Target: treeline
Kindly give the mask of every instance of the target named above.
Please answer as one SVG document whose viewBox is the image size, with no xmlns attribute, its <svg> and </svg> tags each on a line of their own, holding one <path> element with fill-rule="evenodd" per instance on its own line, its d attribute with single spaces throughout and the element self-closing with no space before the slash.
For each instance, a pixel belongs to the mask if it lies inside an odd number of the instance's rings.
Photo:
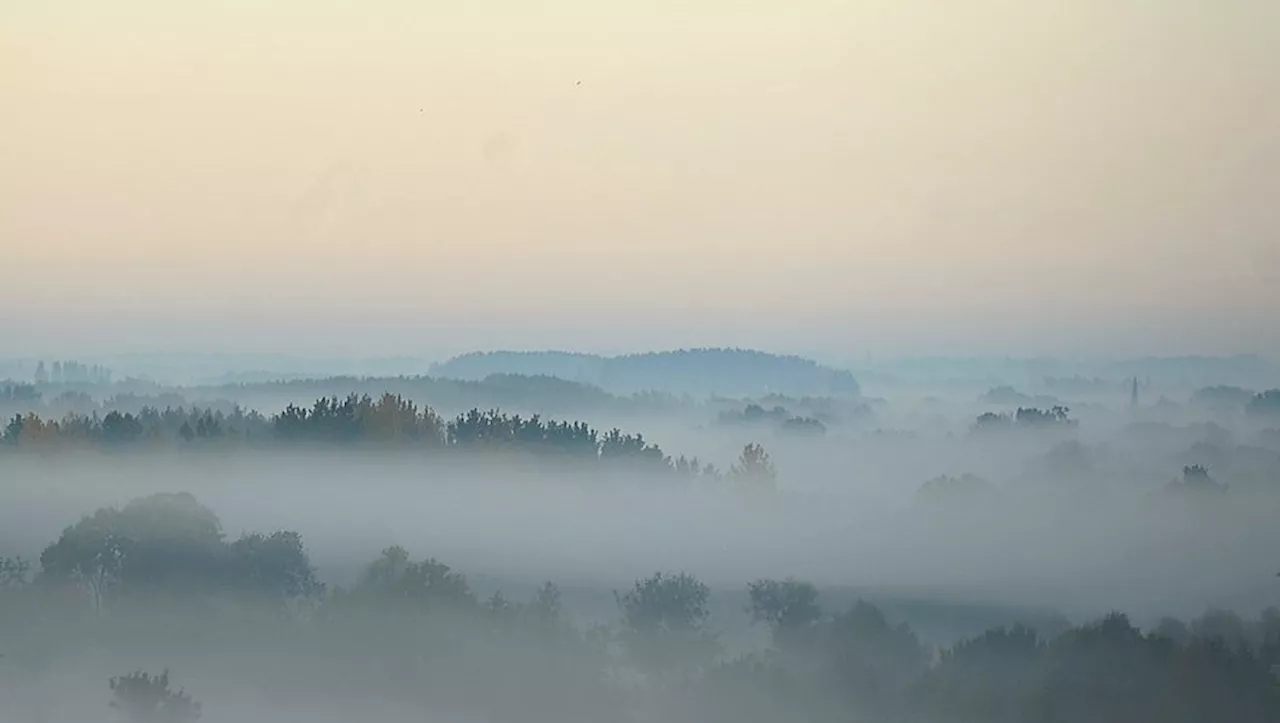
<svg viewBox="0 0 1280 723">
<path fill-rule="evenodd" d="M 47 387 L 24 383 L 4 382 L 0 384 L 0 410 L 8 417 L 18 414 L 34 413 L 41 416 L 59 418 L 71 413 L 87 415 L 96 412 L 103 414 L 112 411 L 136 413 L 147 407 L 160 408 L 190 406 L 188 400 L 181 394 L 171 391 L 163 391 L 153 385 L 148 385 L 145 390 L 133 389 L 131 384 L 116 383 L 110 387 L 112 394 L 96 396 L 80 388 L 51 390 Z M 228 399 L 221 399 L 211 402 L 205 402 L 205 406 L 229 411 L 237 405 Z M 46 394 L 47 390 L 57 392 L 52 394 Z"/>
<path fill-rule="evenodd" d="M 782 432 L 820 436 L 826 433 L 827 427 L 822 420 L 816 417 L 793 415 L 784 406 L 776 405 L 770 410 L 756 403 L 750 403 L 740 411 L 734 410 L 721 411 L 717 417 L 717 422 L 722 425 L 769 425 Z"/>
<path fill-rule="evenodd" d="M 80 636 L 84 645 L 126 646 L 181 636 L 184 645 L 201 643 L 200 657 L 224 655 L 282 702 L 328 690 L 420 707 L 425 715 L 477 716 L 486 720 L 839 721 L 868 719 L 889 723 L 1130 723 L 1134 721 L 1263 723 L 1280 720 L 1280 610 L 1268 610 L 1252 621 L 1219 610 L 1187 623 L 1167 618 L 1149 631 L 1138 630 L 1122 613 L 1053 634 L 1012 623 L 943 649 L 927 645 L 909 628 L 863 600 L 838 610 L 825 610 L 815 585 L 792 579 L 762 579 L 747 584 L 748 614 L 770 632 L 768 648 L 730 658 L 710 617 L 710 588 L 690 573 L 656 573 L 615 594 L 617 616 L 609 623 L 580 630 L 564 612 L 558 587 L 548 582 L 526 601 L 477 594 L 464 574 L 435 559 L 414 559 L 404 548 L 389 547 L 348 586 L 329 589 L 319 583 L 300 537 L 291 531 L 226 540 L 216 517 L 188 494 L 147 497 L 118 510 L 101 510 L 65 530 L 40 556 L 38 571 L 21 561 L 0 561 L 0 623 L 12 662 L 50 659 L 51 639 Z M 156 628 L 157 605 L 188 611 L 181 627 Z M 253 616 L 227 617 L 228 601 L 244 610 L 271 611 L 267 628 L 251 626 Z M 135 675 L 113 680 L 160 690 L 160 681 Z M 203 700 L 209 711 L 234 701 Z M 78 609 L 88 621 L 68 627 Z"/>
<path fill-rule="evenodd" d="M 13 415 L 0 434 L 0 450 L 46 450 L 68 448 L 206 448 L 315 446 L 417 449 L 428 452 L 515 453 L 569 461 L 598 462 L 639 472 L 673 473 L 686 477 L 720 478 L 723 474 L 714 465 L 683 456 L 674 458 L 639 433 L 625 433 L 615 427 L 604 433 L 582 421 L 560 421 L 474 408 L 447 421 L 432 409 L 390 392 L 376 398 L 365 395 L 320 398 L 307 407 L 290 404 L 279 413 L 268 416 L 234 406 L 230 411 L 196 407 L 142 408 L 138 413 L 111 411 L 104 415 L 71 413 L 56 421 L 31 413 Z M 777 473 L 767 453 L 759 445 L 748 444 L 728 475 L 755 486 L 772 487 Z"/>
<path fill-rule="evenodd" d="M 71 360 L 66 361 L 54 360 L 47 369 L 44 360 L 39 360 L 34 373 L 34 379 L 35 383 L 66 384 L 110 384 L 113 376 L 112 370 L 104 366 L 97 364 L 90 365 Z"/>
<path fill-rule="evenodd" d="M 1219 412 L 1232 413 L 1243 412 L 1249 417 L 1265 421 L 1280 421 L 1280 389 L 1272 389 L 1256 393 L 1239 387 L 1222 385 L 1198 389 L 1190 398 L 1190 405 Z"/>
<path fill-rule="evenodd" d="M 1038 429 L 1071 428 L 1077 426 L 1078 422 L 1069 416 L 1069 408 L 1062 405 L 1056 405 L 1046 409 L 1031 407 L 1019 407 L 1013 414 L 988 412 L 982 414 L 977 417 L 971 428 L 974 432 L 982 432 L 1017 428 L 1022 429 Z"/>
<path fill-rule="evenodd" d="M 1252 417 L 1274 421 L 1280 421 L 1280 389 L 1271 389 L 1255 395 L 1251 398 L 1246 406 L 1246 413 Z"/>
<path fill-rule="evenodd" d="M 693 401 L 658 392 L 646 391 L 623 396 L 611 394 L 595 386 L 553 377 L 510 374 L 496 374 L 474 381 L 420 376 L 376 377 L 338 376 L 190 387 L 168 386 L 145 380 L 131 379 L 95 385 L 79 385 L 0 381 L 0 412 L 52 411 L 57 414 L 96 408 L 100 411 L 135 411 L 120 407 L 130 399 L 163 398 L 192 395 L 201 399 L 218 398 L 260 407 L 302 398 L 355 394 L 376 396 L 388 392 L 415 399 L 429 399 L 439 408 L 457 409 L 499 407 L 565 412 L 588 410 L 624 413 L 651 410 L 671 410 Z M 91 391 L 102 401 L 95 406 Z"/>
<path fill-rule="evenodd" d="M 341 396 L 349 393 L 376 396 L 387 392 L 414 399 L 429 399 L 437 408 L 456 409 L 498 407 L 555 411 L 586 410 L 626 412 L 648 409 L 671 409 L 679 406 L 682 401 L 672 396 L 649 392 L 625 396 L 614 395 L 594 385 L 544 375 L 494 374 L 475 381 L 428 376 L 366 377 L 343 376 L 244 384 L 233 384 L 203 388 L 217 396 L 236 399 L 309 398 L 315 396 Z"/>
<path fill-rule="evenodd" d="M 943 475 L 929 479 L 918 488 L 916 498 L 918 502 L 936 509 L 956 509 L 959 505 L 971 508 L 980 505 L 989 505 L 997 501 L 1005 491 L 986 479 L 971 473 L 965 473 L 959 476 Z M 1212 476 L 1208 468 L 1201 464 L 1183 465 L 1181 475 L 1153 490 L 1152 494 L 1202 498 L 1220 496 L 1227 493 L 1231 487 Z M 1085 454 L 1077 444 L 1056 446 L 1049 461 L 1071 454 Z M 1080 466 L 1080 461 L 1062 460 L 1064 466 Z"/>
</svg>

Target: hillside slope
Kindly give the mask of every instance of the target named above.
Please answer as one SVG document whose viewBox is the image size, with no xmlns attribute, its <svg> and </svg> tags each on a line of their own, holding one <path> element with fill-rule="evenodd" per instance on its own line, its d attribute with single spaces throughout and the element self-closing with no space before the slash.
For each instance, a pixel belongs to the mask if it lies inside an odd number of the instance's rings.
<svg viewBox="0 0 1280 723">
<path fill-rule="evenodd" d="M 518 352 L 514 351 L 479 352 L 462 355 L 431 367 L 431 376 L 476 380 L 495 374 L 547 375 L 597 386 L 615 393 L 629 393 L 653 390 L 677 394 L 746 396 L 773 393 L 801 396 L 858 396 L 858 384 L 850 372 L 820 365 L 813 361 L 796 356 L 785 356 L 745 349 L 689 349 L 609 357 L 559 351 Z"/>
</svg>

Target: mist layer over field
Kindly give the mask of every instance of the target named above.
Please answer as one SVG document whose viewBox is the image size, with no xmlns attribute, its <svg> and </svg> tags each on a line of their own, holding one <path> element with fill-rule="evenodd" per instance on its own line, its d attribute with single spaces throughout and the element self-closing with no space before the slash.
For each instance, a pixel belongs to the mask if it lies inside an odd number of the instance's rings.
<svg viewBox="0 0 1280 723">
<path fill-rule="evenodd" d="M 1034 479 L 947 507 L 918 499 L 914 489 L 898 498 L 827 490 L 759 496 L 713 488 L 693 489 L 635 476 L 603 481 L 580 473 L 540 473 L 500 464 L 452 465 L 412 460 L 384 461 L 371 454 L 259 455 L 231 458 L 77 456 L 48 462 L 5 464 L 6 489 L 0 507 L 5 545 L 30 557 L 81 514 L 155 492 L 191 492 L 218 514 L 229 532 L 287 529 L 303 532 L 312 557 L 326 578 L 346 582 L 382 548 L 393 543 L 435 555 L 463 569 L 527 584 L 544 579 L 619 587 L 654 570 L 687 569 L 716 586 L 737 587 L 749 579 L 795 575 L 822 585 L 902 590 L 921 595 L 1054 606 L 1079 614 L 1100 614 L 1114 608 L 1141 615 L 1186 614 L 1217 606 L 1257 609 L 1274 600 L 1273 570 L 1280 531 L 1269 523 L 1280 510 L 1280 494 L 1270 490 L 1246 492 L 1206 503 L 1160 497 L 1155 488 L 1060 490 Z M 874 469 L 860 468 L 859 477 L 874 478 Z"/>
<path fill-rule="evenodd" d="M 322 379 L 189 387 L 109 380 L 104 369 L 61 364 L 36 370 L 36 384 L 7 383 L 0 398 L 11 416 L 0 449 L 0 661 L 3 721 L 78 721 L 110 714 L 134 720 L 536 720 L 840 720 L 849 715 L 915 723 L 1009 720 L 1129 720 L 1180 711 L 1173 720 L 1270 720 L 1280 700 L 1272 667 L 1280 650 L 1275 551 L 1280 548 L 1280 437 L 1273 428 L 1279 393 L 1142 378 L 1009 379 L 975 395 L 965 384 L 879 383 L 885 397 L 843 380 L 827 395 L 789 396 L 739 368 L 736 386 L 766 391 L 735 397 L 663 390 L 618 395 L 581 383 L 505 371 L 465 382 L 423 377 Z M 1110 667 L 1131 656 L 1140 674 L 1113 699 Z M 1226 705 L 1208 691 L 1212 679 L 1234 691 Z M 841 378 L 801 363 L 808 380 Z M 517 411 L 466 409 L 470 400 Z M 1179 674 L 1202 682 L 1179 687 Z"/>
</svg>

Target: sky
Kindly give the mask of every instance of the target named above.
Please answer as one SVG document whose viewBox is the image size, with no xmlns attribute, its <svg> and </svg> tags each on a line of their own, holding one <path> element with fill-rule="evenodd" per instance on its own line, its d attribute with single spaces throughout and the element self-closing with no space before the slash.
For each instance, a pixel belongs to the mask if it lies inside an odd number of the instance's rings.
<svg viewBox="0 0 1280 723">
<path fill-rule="evenodd" d="M 1280 4 L 1270 0 L 826 0 L 760 1 L 438 0 L 0 1 L 0 348 L 7 355 L 182 351 L 441 356 L 478 348 L 561 348 L 607 352 L 728 345 L 824 354 L 1280 354 L 1280 117 Z"/>
</svg>

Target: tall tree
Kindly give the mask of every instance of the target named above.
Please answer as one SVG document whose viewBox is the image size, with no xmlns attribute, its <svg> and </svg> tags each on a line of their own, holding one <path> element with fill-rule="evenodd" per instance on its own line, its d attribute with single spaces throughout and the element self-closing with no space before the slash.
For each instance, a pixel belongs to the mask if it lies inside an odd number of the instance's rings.
<svg viewBox="0 0 1280 723">
<path fill-rule="evenodd" d="M 735 481 L 746 487 L 754 489 L 776 489 L 777 470 L 768 454 L 759 443 L 751 443 L 744 447 L 737 463 L 732 467 L 731 476 Z"/>
<path fill-rule="evenodd" d="M 622 615 L 621 641 L 633 663 L 653 676 L 681 675 L 705 668 L 712 662 L 718 648 L 715 636 L 707 629 L 709 587 L 688 573 L 670 574 L 658 573 L 637 581 L 629 592 L 615 596 Z"/>
</svg>

